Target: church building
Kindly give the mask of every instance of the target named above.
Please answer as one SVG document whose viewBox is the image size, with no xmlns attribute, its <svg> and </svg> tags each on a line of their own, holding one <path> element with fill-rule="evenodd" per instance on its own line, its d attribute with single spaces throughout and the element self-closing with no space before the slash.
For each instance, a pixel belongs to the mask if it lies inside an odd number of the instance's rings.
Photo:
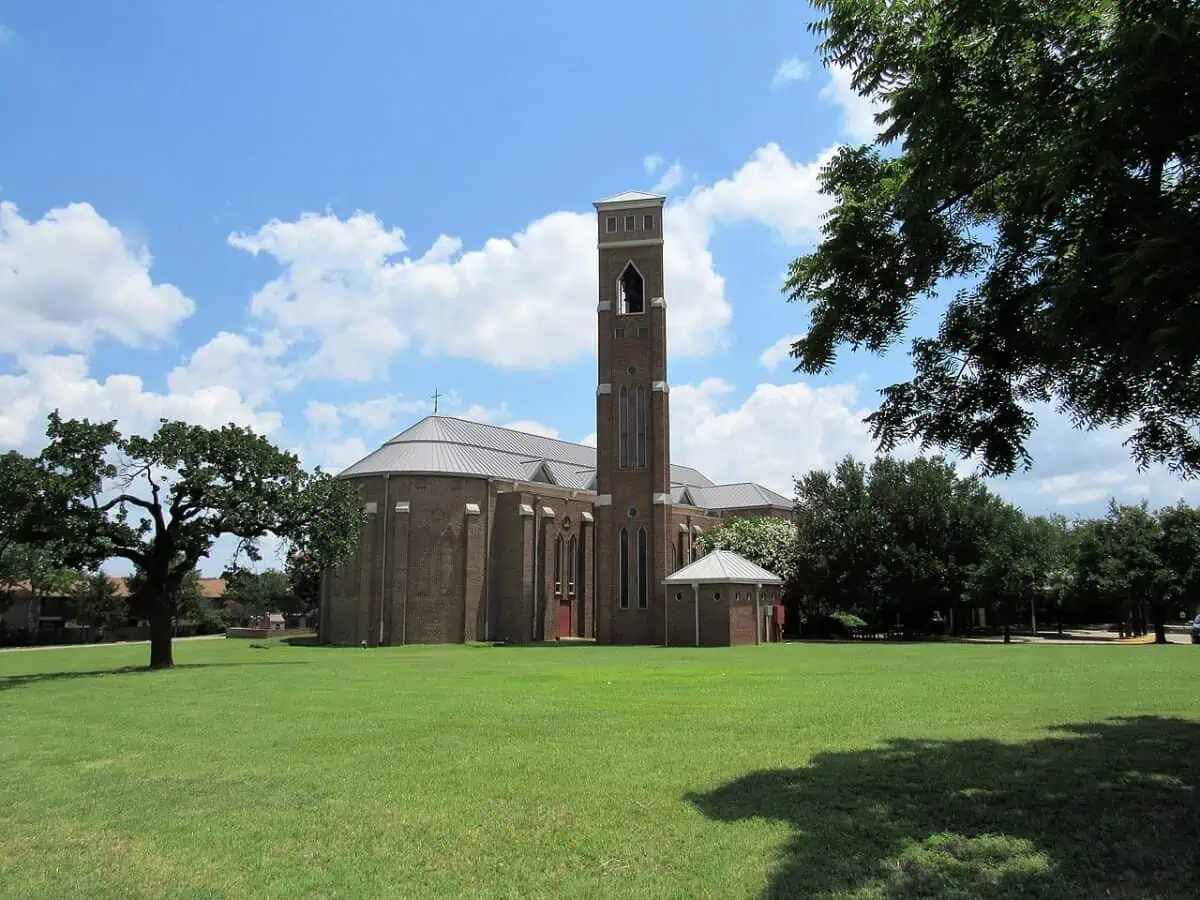
<svg viewBox="0 0 1200 900">
<path fill-rule="evenodd" d="M 421 420 L 339 474 L 360 487 L 367 519 L 357 552 L 324 581 L 319 630 L 321 639 L 336 644 L 388 645 L 427 642 L 500 641 L 524 643 L 579 636 L 616 644 L 664 644 L 677 632 L 668 622 L 685 594 L 664 584 L 667 578 L 698 558 L 698 535 L 723 520 L 741 515 L 791 517 L 792 500 L 750 482 L 717 485 L 697 470 L 670 462 L 667 302 L 663 271 L 663 196 L 631 191 L 595 203 L 599 259 L 596 448 L 435 414 Z M 695 589 L 696 629 L 686 641 L 700 643 L 699 588 Z M 755 602 L 770 603 L 779 588 L 771 585 Z M 725 592 L 730 603 L 752 594 Z"/>
</svg>

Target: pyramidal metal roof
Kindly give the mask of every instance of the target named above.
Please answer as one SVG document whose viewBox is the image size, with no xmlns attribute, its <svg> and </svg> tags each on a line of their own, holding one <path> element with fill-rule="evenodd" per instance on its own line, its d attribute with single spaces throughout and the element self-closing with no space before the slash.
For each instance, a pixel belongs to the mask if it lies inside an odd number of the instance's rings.
<svg viewBox="0 0 1200 900">
<path fill-rule="evenodd" d="M 721 549 L 716 549 L 668 576 L 664 580 L 664 584 L 673 585 L 696 584 L 728 584 L 779 585 L 783 583 L 783 579 L 732 551 Z"/>
<path fill-rule="evenodd" d="M 590 446 L 447 416 L 431 415 L 422 419 L 340 473 L 344 477 L 389 473 L 456 474 L 508 479 L 524 482 L 547 480 L 539 473 L 549 473 L 551 480 L 559 486 L 581 490 L 593 490 L 597 450 Z M 672 485 L 712 486 L 712 481 L 692 467 L 671 465 Z"/>
<path fill-rule="evenodd" d="M 662 202 L 666 199 L 665 195 L 633 190 L 629 190 L 594 202 L 594 206 L 600 208 L 610 205 L 617 204 Z"/>
</svg>

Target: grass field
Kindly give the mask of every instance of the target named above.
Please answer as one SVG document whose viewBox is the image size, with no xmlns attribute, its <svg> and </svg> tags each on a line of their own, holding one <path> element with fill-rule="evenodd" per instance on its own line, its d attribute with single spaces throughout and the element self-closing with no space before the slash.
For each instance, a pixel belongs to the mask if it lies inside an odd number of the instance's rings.
<svg viewBox="0 0 1200 900">
<path fill-rule="evenodd" d="M 112 647 L 0 654 L 0 799 L 0 898 L 34 898 L 701 897 L 1200 897 L 1200 654 L 1189 647 L 890 645 L 792 645 L 704 650 L 593 647 L 411 647 L 368 651 L 216 640 L 178 643 L 172 672 L 118 671 L 145 662 L 146 647 Z"/>
</svg>

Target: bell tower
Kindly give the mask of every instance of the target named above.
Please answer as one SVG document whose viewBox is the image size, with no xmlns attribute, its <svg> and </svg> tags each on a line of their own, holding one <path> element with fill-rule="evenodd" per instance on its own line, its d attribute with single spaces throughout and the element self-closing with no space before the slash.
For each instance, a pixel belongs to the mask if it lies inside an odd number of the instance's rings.
<svg viewBox="0 0 1200 900">
<path fill-rule="evenodd" d="M 599 643 L 648 644 L 664 642 L 664 580 L 670 544 L 670 460 L 662 216 L 665 197 L 631 190 L 594 203 L 597 213 L 599 266 L 598 327 L 596 558 L 596 635 Z"/>
</svg>

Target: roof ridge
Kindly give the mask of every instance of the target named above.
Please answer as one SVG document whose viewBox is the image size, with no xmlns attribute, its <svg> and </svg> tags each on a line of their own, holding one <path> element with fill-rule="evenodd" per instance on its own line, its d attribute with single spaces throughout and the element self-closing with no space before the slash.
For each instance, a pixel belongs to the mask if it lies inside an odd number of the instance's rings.
<svg viewBox="0 0 1200 900">
<path fill-rule="evenodd" d="M 502 431 L 530 438 L 568 445 L 574 447 L 586 448 L 594 451 L 596 448 L 590 445 L 575 441 L 528 432 L 506 426 L 501 426 L 455 416 L 439 414 L 429 414 L 416 422 L 411 426 L 394 437 L 398 437 L 417 425 L 429 419 L 447 419 L 497 431 Z M 447 443 L 464 443 L 458 441 L 442 440 Z"/>
</svg>

